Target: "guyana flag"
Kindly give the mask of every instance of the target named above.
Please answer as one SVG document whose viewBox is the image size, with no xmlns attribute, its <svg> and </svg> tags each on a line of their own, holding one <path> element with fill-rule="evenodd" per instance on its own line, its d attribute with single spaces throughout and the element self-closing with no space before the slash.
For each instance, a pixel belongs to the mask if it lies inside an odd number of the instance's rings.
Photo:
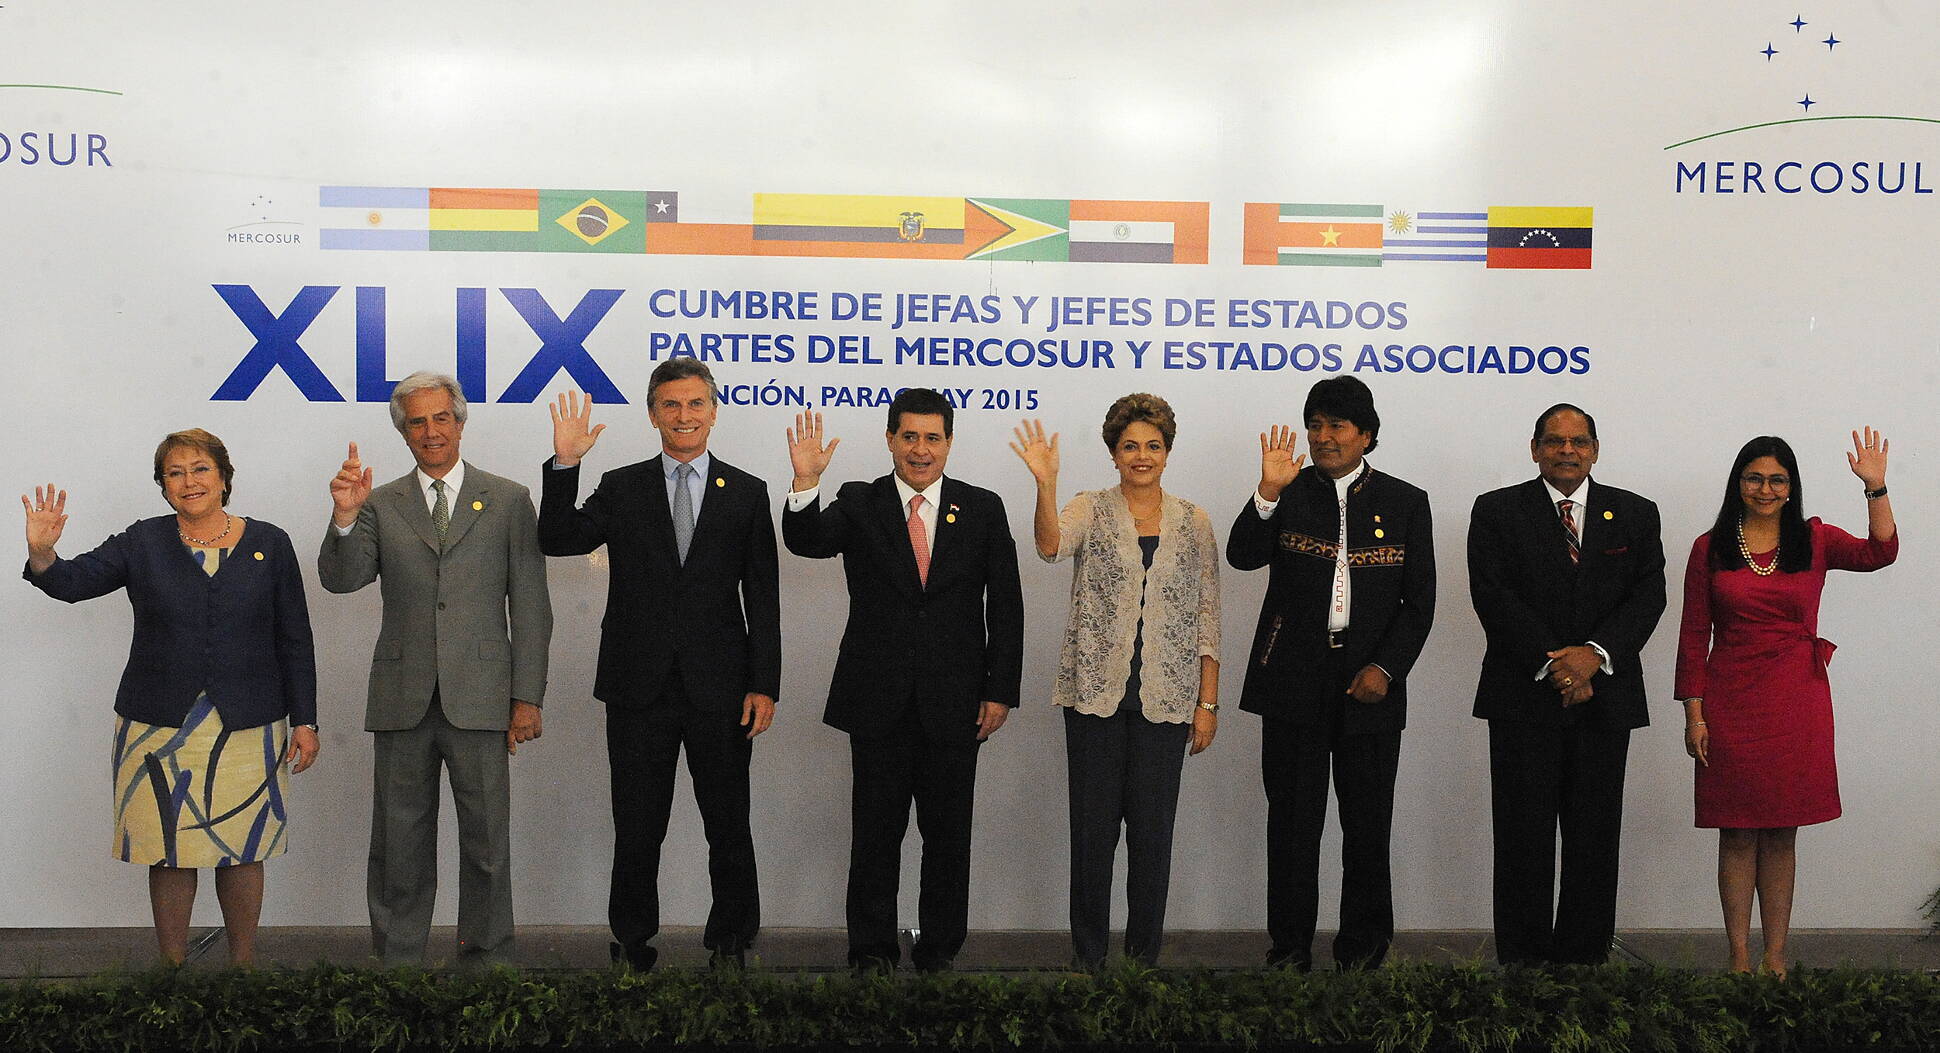
<svg viewBox="0 0 1940 1053">
<path fill-rule="evenodd" d="M 1487 268 L 1557 269 L 1590 269 L 1591 259 L 1593 209 L 1589 207 L 1490 207 L 1488 211 Z"/>
</svg>

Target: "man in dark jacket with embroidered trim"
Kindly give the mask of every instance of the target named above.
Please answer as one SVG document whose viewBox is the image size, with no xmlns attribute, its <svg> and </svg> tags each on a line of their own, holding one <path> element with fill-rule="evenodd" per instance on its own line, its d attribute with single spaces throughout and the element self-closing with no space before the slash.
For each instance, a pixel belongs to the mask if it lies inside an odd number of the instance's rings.
<svg viewBox="0 0 1940 1053">
<path fill-rule="evenodd" d="M 1401 733 L 1406 721 L 1406 679 L 1431 629 L 1435 592 L 1432 526 L 1426 492 L 1372 468 L 1363 457 L 1377 446 L 1380 422 L 1368 387 L 1355 377 L 1323 379 L 1310 390 L 1303 412 L 1314 464 L 1302 470 L 1293 429 L 1278 425 L 1262 437 L 1262 482 L 1235 519 L 1226 550 L 1229 564 L 1242 571 L 1271 566 L 1270 581 L 1247 664 L 1240 708 L 1263 716 L 1262 773 L 1267 800 L 1268 964 L 1310 969 L 1317 913 L 1319 853 L 1331 773 L 1343 832 L 1340 925 L 1332 956 L 1341 968 L 1378 966 L 1387 953 L 1393 931 L 1389 844 Z"/>
</svg>

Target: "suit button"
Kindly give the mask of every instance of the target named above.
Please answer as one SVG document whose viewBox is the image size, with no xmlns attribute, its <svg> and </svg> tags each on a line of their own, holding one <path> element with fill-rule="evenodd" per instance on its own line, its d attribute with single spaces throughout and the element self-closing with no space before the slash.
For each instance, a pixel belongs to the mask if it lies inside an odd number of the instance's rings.
<svg viewBox="0 0 1940 1053">
<path fill-rule="evenodd" d="M 437 609 L 440 611 L 444 611 L 446 608 L 446 602 L 440 601 L 437 605 Z"/>
</svg>

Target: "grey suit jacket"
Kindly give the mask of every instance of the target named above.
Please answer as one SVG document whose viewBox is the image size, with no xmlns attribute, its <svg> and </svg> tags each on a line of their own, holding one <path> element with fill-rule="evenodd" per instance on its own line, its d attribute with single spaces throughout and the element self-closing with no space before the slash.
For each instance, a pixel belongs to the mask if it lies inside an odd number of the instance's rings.
<svg viewBox="0 0 1940 1053">
<path fill-rule="evenodd" d="M 413 729 L 424 718 L 435 686 L 446 718 L 458 728 L 502 731 L 508 726 L 511 700 L 543 703 L 552 619 L 543 558 L 537 543 L 535 511 L 527 487 L 465 464 L 463 490 L 455 498 L 443 553 L 414 472 L 373 489 L 348 535 L 328 523 L 318 559 L 319 580 L 330 593 L 350 593 L 380 578 L 384 615 L 372 658 L 365 730 L 385 731 Z"/>
</svg>

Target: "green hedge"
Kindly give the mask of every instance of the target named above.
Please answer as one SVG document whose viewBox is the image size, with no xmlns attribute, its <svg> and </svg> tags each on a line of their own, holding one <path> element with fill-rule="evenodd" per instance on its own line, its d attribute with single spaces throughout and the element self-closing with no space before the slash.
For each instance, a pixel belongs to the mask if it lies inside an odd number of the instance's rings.
<svg viewBox="0 0 1940 1053">
<path fill-rule="evenodd" d="M 168 970 L 67 982 L 32 981 L 0 986 L 0 1047 L 11 1053 L 94 1051 L 490 1050 L 680 1048 L 899 1048 L 1002 1050 L 1132 1044 L 1176 1048 L 1288 1048 L 1386 1050 L 1727 1051 L 1940 1050 L 1940 979 L 1918 973 L 1874 970 L 1798 971 L 1789 980 L 1631 967 L 1499 972 L 1476 966 L 1406 965 L 1360 973 L 1118 971 L 1094 977 L 1053 973 L 875 977 L 773 973 L 595 972 L 439 974 L 318 967 L 302 971 L 213 972 Z"/>
</svg>

